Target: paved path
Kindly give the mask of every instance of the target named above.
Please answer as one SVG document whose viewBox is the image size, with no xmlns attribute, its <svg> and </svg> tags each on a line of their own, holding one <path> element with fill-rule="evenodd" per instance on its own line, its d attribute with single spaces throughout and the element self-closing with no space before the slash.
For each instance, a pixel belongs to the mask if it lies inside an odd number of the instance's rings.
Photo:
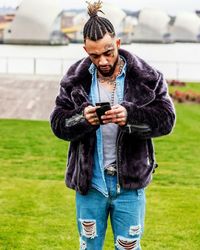
<svg viewBox="0 0 200 250">
<path fill-rule="evenodd" d="M 59 89 L 59 82 L 61 78 L 60 76 L 45 76 L 23 75 L 0 75 L 0 118 L 17 118 L 22 119 L 45 120 L 49 120 L 49 117 L 54 105 L 55 99 L 58 93 Z"/>
</svg>

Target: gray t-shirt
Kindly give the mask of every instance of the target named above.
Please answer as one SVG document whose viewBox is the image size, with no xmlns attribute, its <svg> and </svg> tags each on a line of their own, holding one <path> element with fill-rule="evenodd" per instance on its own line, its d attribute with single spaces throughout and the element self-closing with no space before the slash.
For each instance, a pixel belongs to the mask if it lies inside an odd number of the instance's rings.
<svg viewBox="0 0 200 250">
<path fill-rule="evenodd" d="M 118 125 L 113 123 L 108 123 L 110 124 L 101 125 L 103 141 L 103 151 L 104 167 L 116 161 L 116 141 L 118 130 Z M 111 97 L 112 93 L 106 88 L 100 85 L 99 83 L 99 93 L 101 102 L 111 102 Z M 114 105 L 118 103 L 116 91 L 115 89 L 114 101 Z"/>
</svg>

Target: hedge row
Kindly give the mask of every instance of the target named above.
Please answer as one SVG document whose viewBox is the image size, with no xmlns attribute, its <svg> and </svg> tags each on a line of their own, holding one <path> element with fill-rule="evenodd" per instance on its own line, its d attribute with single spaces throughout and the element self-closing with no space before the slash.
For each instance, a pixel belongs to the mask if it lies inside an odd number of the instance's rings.
<svg viewBox="0 0 200 250">
<path fill-rule="evenodd" d="M 183 91 L 181 90 L 177 90 L 177 89 L 172 92 L 170 92 L 170 95 L 173 99 L 174 100 L 178 101 L 179 103 L 190 102 L 196 103 L 200 103 L 200 93 L 198 93 L 192 90 Z M 187 84 L 184 82 L 176 80 L 170 80 L 172 81 L 167 81 L 169 86 L 185 87 Z"/>
</svg>

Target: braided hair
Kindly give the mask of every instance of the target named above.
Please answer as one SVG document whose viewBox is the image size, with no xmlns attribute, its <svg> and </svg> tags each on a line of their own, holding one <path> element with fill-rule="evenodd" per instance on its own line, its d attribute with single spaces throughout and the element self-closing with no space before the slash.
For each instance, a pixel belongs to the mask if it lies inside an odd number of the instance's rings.
<svg viewBox="0 0 200 250">
<path fill-rule="evenodd" d="M 102 6 L 102 2 L 99 0 L 98 1 L 93 3 L 93 4 L 89 2 L 85 2 L 88 4 L 88 13 L 90 17 L 89 19 L 84 26 L 83 30 L 83 34 L 84 42 L 87 38 L 91 40 L 96 41 L 103 38 L 106 33 L 108 33 L 113 37 L 115 36 L 115 32 L 114 28 L 112 24 L 107 18 L 98 16 L 98 12 L 100 12 L 104 14 L 102 10 L 101 11 Z"/>
</svg>

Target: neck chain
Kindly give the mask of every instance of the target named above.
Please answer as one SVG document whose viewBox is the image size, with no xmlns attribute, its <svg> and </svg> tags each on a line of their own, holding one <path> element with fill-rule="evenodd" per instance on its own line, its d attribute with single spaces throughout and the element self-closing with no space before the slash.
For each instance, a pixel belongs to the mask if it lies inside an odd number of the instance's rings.
<svg viewBox="0 0 200 250">
<path fill-rule="evenodd" d="M 113 87 L 112 89 L 111 96 L 111 100 L 110 102 L 112 107 L 114 104 L 114 98 L 116 87 L 116 81 L 117 77 L 121 74 L 124 64 L 123 60 L 121 57 L 119 60 L 118 66 L 119 64 L 119 71 L 117 75 L 116 76 L 114 75 L 110 77 L 111 76 L 107 77 L 103 77 L 105 76 L 98 77 L 98 86 L 99 98 L 100 100 L 100 96 L 99 83 L 106 83 L 112 86 Z"/>
</svg>

